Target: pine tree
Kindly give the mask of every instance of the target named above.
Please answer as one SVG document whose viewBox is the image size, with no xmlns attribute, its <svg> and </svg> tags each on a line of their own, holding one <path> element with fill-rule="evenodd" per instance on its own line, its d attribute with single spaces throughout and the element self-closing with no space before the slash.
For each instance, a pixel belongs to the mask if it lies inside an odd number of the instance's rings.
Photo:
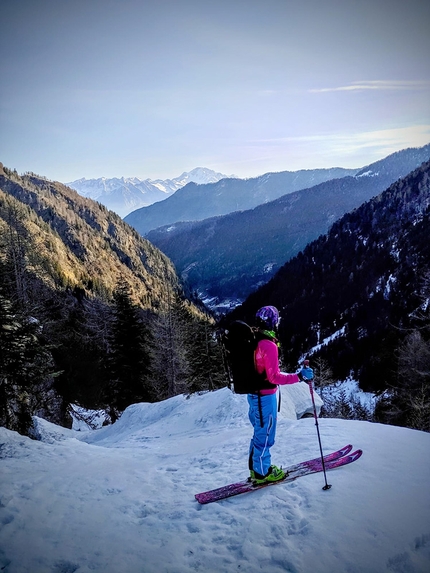
<svg viewBox="0 0 430 573">
<path fill-rule="evenodd" d="M 54 378 L 54 368 L 51 350 L 45 340 L 42 323 L 33 312 L 40 304 L 34 295 L 37 278 L 34 272 L 34 264 L 38 257 L 24 223 L 25 215 L 15 201 L 10 200 L 1 205 L 2 214 L 7 225 L 1 230 L 0 247 L 3 256 L 0 261 L 0 423 L 11 429 L 27 434 L 32 424 L 32 414 L 54 413 L 61 401 L 53 388 Z"/>
<path fill-rule="evenodd" d="M 414 330 L 407 336 L 405 341 L 399 350 L 399 382 L 395 389 L 397 400 L 401 401 L 406 419 L 406 425 L 410 427 L 426 431 L 430 431 L 430 341 L 425 340 L 423 334 L 418 330 Z"/>
<path fill-rule="evenodd" d="M 61 372 L 56 382 L 56 387 L 63 397 L 68 408 L 72 403 L 77 404 L 85 408 L 94 409 L 101 407 L 103 390 L 106 382 L 106 376 L 105 367 L 107 350 L 100 341 L 99 335 L 89 322 L 91 303 L 87 305 L 85 299 L 79 302 L 71 295 L 64 318 L 58 318 L 51 329 L 50 336 L 56 343 L 53 352 L 57 365 Z M 100 310 L 100 322 L 104 318 L 104 328 L 108 320 L 108 313 Z M 63 305 L 62 310 L 66 310 Z"/>
<path fill-rule="evenodd" d="M 207 321 L 196 321 L 191 325 L 188 343 L 189 370 L 188 389 L 190 393 L 206 390 L 211 391 L 226 385 L 226 379 L 223 367 L 223 360 L 221 347 L 216 337 L 215 328 Z"/>
<path fill-rule="evenodd" d="M 27 435 L 32 423 L 32 415 L 43 405 L 47 404 L 47 395 L 52 391 L 53 362 L 50 350 L 43 343 L 41 339 L 40 326 L 37 321 L 21 312 L 7 297 L 0 293 L 0 425 Z"/>
<path fill-rule="evenodd" d="M 108 382 L 105 392 L 105 400 L 109 408 L 113 422 L 126 407 L 133 403 L 153 400 L 153 392 L 150 377 L 151 364 L 150 349 L 152 345 L 149 329 L 143 318 L 143 314 L 140 308 L 133 304 L 127 283 L 123 281 L 118 284 L 114 294 L 113 318 L 111 323 L 110 348 L 107 363 L 107 376 Z"/>
<path fill-rule="evenodd" d="M 421 278 L 421 288 L 418 298 L 420 304 L 411 315 L 414 326 L 407 332 L 397 350 L 397 379 L 390 390 L 379 401 L 376 414 L 381 421 L 430 432 L 430 303 L 430 271 L 426 271 Z"/>
</svg>

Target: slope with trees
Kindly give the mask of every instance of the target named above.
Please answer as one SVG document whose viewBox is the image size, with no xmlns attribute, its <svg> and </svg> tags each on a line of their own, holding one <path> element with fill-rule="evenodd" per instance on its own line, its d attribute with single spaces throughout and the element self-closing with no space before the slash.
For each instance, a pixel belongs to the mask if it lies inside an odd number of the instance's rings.
<svg viewBox="0 0 430 573">
<path fill-rule="evenodd" d="M 343 217 L 332 226 L 328 234 L 311 243 L 294 258 L 283 266 L 273 279 L 250 296 L 230 317 L 251 320 L 256 309 L 270 303 L 281 309 L 280 337 L 287 363 L 294 365 L 305 355 L 326 360 L 336 379 L 344 379 L 351 374 L 359 380 L 362 389 L 381 392 L 382 397 L 378 411 L 381 419 L 429 430 L 430 376 L 429 354 L 430 336 L 430 289 L 429 285 L 430 267 L 430 161 L 402 179 L 384 192 Z"/>
<path fill-rule="evenodd" d="M 65 186 L 31 174 L 21 175 L 0 166 L 0 423 L 24 433 L 30 431 L 31 417 L 34 413 L 67 426 L 71 421 L 68 412 L 72 403 L 88 408 L 104 408 L 115 420 L 128 405 L 137 401 L 153 401 L 192 389 L 203 390 L 209 384 L 199 373 L 202 367 L 189 359 L 200 331 L 214 335 L 214 322 L 194 303 L 186 299 L 172 263 L 156 248 L 114 214 L 95 202 L 84 198 Z M 159 338 L 159 325 L 165 315 L 170 318 L 170 333 L 179 342 L 176 347 L 166 348 L 164 340 Z M 212 378 L 218 386 L 223 384 L 220 361 L 212 360 Z M 155 374 L 164 368 L 167 359 L 175 366 L 165 371 L 162 379 Z M 171 307 L 170 300 L 178 301 L 176 307 Z M 186 372 L 179 365 L 186 363 Z"/>
<path fill-rule="evenodd" d="M 406 175 L 430 157 L 430 144 L 420 149 L 409 149 L 391 155 L 384 159 L 364 168 L 353 177 L 345 177 L 328 181 L 307 189 L 288 194 L 278 199 L 252 209 L 198 222 L 180 223 L 148 232 L 147 238 L 171 258 L 180 274 L 190 286 L 202 295 L 222 302 L 226 299 L 237 299 L 242 300 L 260 285 L 268 281 L 282 265 L 320 235 L 326 233 L 331 225 L 344 214 L 382 191 L 399 178 Z"/>
</svg>

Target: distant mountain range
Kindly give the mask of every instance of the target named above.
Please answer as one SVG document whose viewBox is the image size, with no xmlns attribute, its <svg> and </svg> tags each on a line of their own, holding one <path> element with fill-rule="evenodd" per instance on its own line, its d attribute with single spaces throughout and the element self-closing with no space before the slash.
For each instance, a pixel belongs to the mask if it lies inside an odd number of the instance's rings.
<svg viewBox="0 0 430 573">
<path fill-rule="evenodd" d="M 124 178 L 109 178 L 103 177 L 96 179 L 90 179 L 82 178 L 65 184 L 77 191 L 80 195 L 97 201 L 122 217 L 141 207 L 150 205 L 156 202 L 162 201 L 182 187 L 191 182 L 198 184 L 214 183 L 228 176 L 206 168 L 198 167 L 189 172 L 184 172 L 178 178 L 163 180 L 140 179 L 136 177 Z"/>
<path fill-rule="evenodd" d="M 144 236 L 153 229 L 180 221 L 196 221 L 211 217 L 249 209 L 268 202 L 286 194 L 310 187 L 329 180 L 356 174 L 358 169 L 331 168 L 327 169 L 302 170 L 293 172 L 287 171 L 276 173 L 267 173 L 259 177 L 247 179 L 230 178 L 202 186 L 194 183 L 189 183 L 172 195 L 161 202 L 137 210 L 129 214 L 125 220 Z"/>
<path fill-rule="evenodd" d="M 245 299 L 250 293 L 270 279 L 284 263 L 321 235 L 326 233 L 332 224 L 343 215 L 385 190 L 398 179 L 405 176 L 430 158 L 430 144 L 418 149 L 407 149 L 393 154 L 358 171 L 354 175 L 331 180 L 309 188 L 287 194 L 275 200 L 249 210 L 193 222 L 172 224 L 149 232 L 146 237 L 173 261 L 179 273 L 198 294 L 213 308 L 228 308 Z M 187 191 L 186 187 L 175 195 L 177 199 Z M 199 192 L 204 194 L 207 187 L 212 192 L 213 186 L 208 185 Z M 230 184 L 229 180 L 224 180 L 215 186 Z M 125 219 L 131 223 L 137 212 Z M 241 189 L 243 182 L 238 180 L 237 184 Z M 231 182 L 232 195 L 234 186 Z"/>
<path fill-rule="evenodd" d="M 417 327 L 427 344 L 427 349 L 415 354 L 411 367 L 411 375 L 416 378 L 417 391 L 409 396 L 418 396 L 422 384 L 427 384 L 428 393 L 430 357 L 429 335 L 430 265 L 430 160 L 393 184 L 386 190 L 336 221 L 328 233 L 309 244 L 304 250 L 285 264 L 271 280 L 249 296 L 228 318 L 252 321 L 256 310 L 261 306 L 271 304 L 279 308 L 281 313 L 280 334 L 286 364 L 296 365 L 301 358 L 308 356 L 314 365 L 320 357 L 330 366 L 336 379 L 343 379 L 352 373 L 364 390 L 381 390 L 406 383 L 397 373 L 397 362 L 406 337 Z"/>
</svg>

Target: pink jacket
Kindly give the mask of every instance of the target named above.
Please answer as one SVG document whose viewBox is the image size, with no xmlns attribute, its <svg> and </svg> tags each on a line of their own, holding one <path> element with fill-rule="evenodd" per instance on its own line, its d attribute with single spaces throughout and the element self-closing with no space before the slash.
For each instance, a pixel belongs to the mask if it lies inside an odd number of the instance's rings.
<svg viewBox="0 0 430 573">
<path fill-rule="evenodd" d="M 273 394 L 277 391 L 277 385 L 291 384 L 299 382 L 300 380 L 297 374 L 289 374 L 280 372 L 279 366 L 278 349 L 277 345 L 270 340 L 264 339 L 259 341 L 255 354 L 255 361 L 257 370 L 259 373 L 266 372 L 266 377 L 269 382 L 275 385 L 273 389 L 265 389 L 260 391 L 262 395 Z"/>
</svg>

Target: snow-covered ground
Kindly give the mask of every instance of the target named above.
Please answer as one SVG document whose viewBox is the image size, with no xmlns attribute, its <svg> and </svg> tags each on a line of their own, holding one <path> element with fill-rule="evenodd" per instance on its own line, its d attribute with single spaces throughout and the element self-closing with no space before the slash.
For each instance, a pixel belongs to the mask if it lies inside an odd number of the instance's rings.
<svg viewBox="0 0 430 573">
<path fill-rule="evenodd" d="M 194 498 L 195 493 L 219 486 L 247 475 L 247 452 L 251 429 L 247 417 L 246 397 L 232 394 L 227 388 L 216 392 L 175 398 L 156 404 L 133 404 L 114 425 L 87 432 L 68 430 L 37 419 L 40 441 L 31 440 L 0 427 L 0 571 L 7 573 L 172 573 L 205 572 L 288 573 L 429 573 L 430 567 L 430 433 L 357 421 L 319 419 L 323 449 L 328 452 L 350 443 L 365 451 L 356 463 L 327 473 L 332 489 L 323 492 L 323 474 L 308 475 L 297 480 L 201 507 Z M 320 455 L 314 418 L 294 420 L 283 415 L 279 419 L 277 441 L 272 450 L 274 463 L 285 465 Z"/>
<path fill-rule="evenodd" d="M 377 395 L 369 392 L 365 392 L 360 389 L 357 381 L 352 379 L 348 379 L 325 386 L 321 389 L 318 389 L 319 395 L 323 394 L 324 399 L 339 397 L 343 392 L 346 399 L 351 402 L 356 400 L 367 409 L 370 414 L 374 413 L 375 408 L 377 401 Z"/>
</svg>

